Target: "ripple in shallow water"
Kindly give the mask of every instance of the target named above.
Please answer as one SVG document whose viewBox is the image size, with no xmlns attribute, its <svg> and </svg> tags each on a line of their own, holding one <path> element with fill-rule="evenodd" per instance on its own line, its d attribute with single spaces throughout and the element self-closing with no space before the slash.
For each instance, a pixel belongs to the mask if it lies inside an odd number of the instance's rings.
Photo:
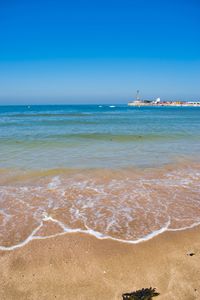
<svg viewBox="0 0 200 300">
<path fill-rule="evenodd" d="M 167 229 L 174 230 L 192 226 L 200 221 L 200 166 L 192 164 L 186 165 L 177 164 L 160 168 L 142 170 L 134 169 L 108 170 L 104 169 L 88 170 L 51 170 L 44 172 L 17 172 L 4 170 L 0 174 L 0 245 L 7 248 L 25 243 L 33 238 L 43 238 L 66 232 L 84 232 L 95 235 L 100 238 L 109 237 L 129 242 L 136 242 L 146 237 L 150 237 Z"/>
</svg>

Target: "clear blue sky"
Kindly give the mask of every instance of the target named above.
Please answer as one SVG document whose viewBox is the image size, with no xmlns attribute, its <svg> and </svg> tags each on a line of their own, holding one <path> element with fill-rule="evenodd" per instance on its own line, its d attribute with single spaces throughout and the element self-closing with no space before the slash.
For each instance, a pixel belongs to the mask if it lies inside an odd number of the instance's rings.
<svg viewBox="0 0 200 300">
<path fill-rule="evenodd" d="M 97 1 L 91 0 L 0 0 L 0 104 L 47 103 L 125 103 L 134 96 L 137 89 L 141 89 L 141 95 L 146 98 L 160 97 L 164 99 L 200 99 L 200 0 L 101 0 Z"/>
</svg>

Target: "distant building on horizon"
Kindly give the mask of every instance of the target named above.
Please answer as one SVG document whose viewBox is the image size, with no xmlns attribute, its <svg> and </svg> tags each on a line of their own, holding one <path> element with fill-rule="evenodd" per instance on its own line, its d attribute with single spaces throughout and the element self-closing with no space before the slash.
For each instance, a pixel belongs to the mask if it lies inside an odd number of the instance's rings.
<svg viewBox="0 0 200 300">
<path fill-rule="evenodd" d="M 141 99 L 140 100 L 139 90 L 137 90 L 136 95 L 136 99 L 128 102 L 128 106 L 138 106 L 136 107 L 145 106 L 199 106 L 200 108 L 200 101 L 185 101 L 179 100 L 165 101 L 161 101 L 160 97 L 156 98 L 155 100 Z"/>
</svg>

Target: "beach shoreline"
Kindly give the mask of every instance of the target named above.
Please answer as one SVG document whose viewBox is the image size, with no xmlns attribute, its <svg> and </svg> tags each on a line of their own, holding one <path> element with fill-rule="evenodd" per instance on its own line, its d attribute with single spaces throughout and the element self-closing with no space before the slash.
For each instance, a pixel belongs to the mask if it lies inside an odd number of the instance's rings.
<svg viewBox="0 0 200 300">
<path fill-rule="evenodd" d="M 115 241 L 109 239 L 101 240 L 89 235 L 78 233 L 68 233 L 64 235 L 40 240 L 33 240 L 21 248 L 10 251 L 0 251 L 0 287 L 0 299 L 4 300 L 15 299 L 104 299 L 122 299 L 122 293 L 152 286 L 155 287 L 160 294 L 157 299 L 165 300 L 170 299 L 182 300 L 197 299 L 200 297 L 200 274 L 199 270 L 200 260 L 200 225 L 193 228 L 181 231 L 165 232 L 147 241 L 132 245 Z"/>
</svg>

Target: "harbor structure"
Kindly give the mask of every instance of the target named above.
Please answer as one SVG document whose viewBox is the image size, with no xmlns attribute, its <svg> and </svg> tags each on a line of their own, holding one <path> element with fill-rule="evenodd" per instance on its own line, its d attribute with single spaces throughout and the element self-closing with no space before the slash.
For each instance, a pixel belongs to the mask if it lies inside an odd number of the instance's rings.
<svg viewBox="0 0 200 300">
<path fill-rule="evenodd" d="M 137 90 L 136 97 L 136 99 L 128 102 L 128 106 L 134 106 L 138 107 L 145 106 L 182 106 L 190 106 L 194 107 L 199 106 L 200 108 L 200 101 L 183 101 L 179 100 L 167 101 L 161 101 L 160 97 L 156 98 L 155 100 L 141 99 L 139 94 L 139 90 Z"/>
</svg>

